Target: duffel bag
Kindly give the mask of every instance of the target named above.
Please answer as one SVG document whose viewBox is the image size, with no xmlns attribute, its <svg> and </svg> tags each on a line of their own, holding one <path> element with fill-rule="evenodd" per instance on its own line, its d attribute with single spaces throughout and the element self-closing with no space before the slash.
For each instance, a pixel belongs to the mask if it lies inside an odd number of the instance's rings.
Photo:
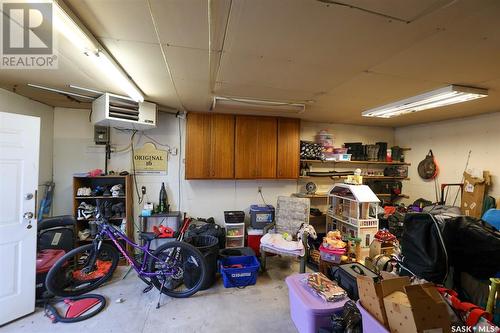
<svg viewBox="0 0 500 333">
<path fill-rule="evenodd" d="M 378 279 L 378 275 L 363 265 L 358 263 L 350 263 L 348 264 L 344 264 L 337 266 L 332 267 L 330 271 L 331 273 L 331 278 L 337 282 L 347 293 L 350 299 L 355 300 L 359 299 L 357 283 L 357 277 L 358 275 L 370 277 L 374 279 Z"/>
</svg>

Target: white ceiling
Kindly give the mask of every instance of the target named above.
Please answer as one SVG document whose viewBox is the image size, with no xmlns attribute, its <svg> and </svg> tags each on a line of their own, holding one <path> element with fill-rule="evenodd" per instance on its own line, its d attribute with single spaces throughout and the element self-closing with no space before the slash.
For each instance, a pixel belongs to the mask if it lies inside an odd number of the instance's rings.
<svg viewBox="0 0 500 333">
<path fill-rule="evenodd" d="M 307 110 L 299 116 L 307 120 L 357 124 L 396 126 L 460 117 L 482 113 L 500 111 L 500 2 L 496 0 L 339 0 L 350 6 L 345 6 L 309 0 L 149 0 L 86 0 L 65 0 L 67 4 L 131 77 L 149 100 L 165 106 L 192 111 L 209 111 L 213 94 L 287 101 L 307 101 Z M 123 93 L 87 63 L 87 58 L 77 52 L 60 36 L 59 43 L 60 62 L 58 70 L 0 71 L 0 86 L 55 106 L 89 107 L 64 97 L 27 88 L 28 82 L 63 88 L 71 84 L 119 93 Z M 392 119 L 374 119 L 360 117 L 363 110 L 437 88 L 451 83 L 482 87 L 490 90 L 490 97 L 471 102 L 429 110 Z"/>
</svg>

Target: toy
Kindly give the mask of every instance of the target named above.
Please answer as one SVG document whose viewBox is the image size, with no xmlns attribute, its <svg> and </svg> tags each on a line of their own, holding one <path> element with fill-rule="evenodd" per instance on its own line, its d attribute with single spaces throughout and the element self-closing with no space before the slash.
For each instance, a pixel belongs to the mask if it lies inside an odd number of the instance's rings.
<svg viewBox="0 0 500 333">
<path fill-rule="evenodd" d="M 285 239 L 287 241 L 292 241 L 292 237 L 289 233 L 285 232 L 282 234 L 284 240 Z"/>
<path fill-rule="evenodd" d="M 158 226 L 153 226 L 153 231 L 157 236 L 159 238 L 170 238 L 174 237 L 174 231 L 172 228 L 165 226 L 162 225 Z"/>
<path fill-rule="evenodd" d="M 323 247 L 327 248 L 328 249 L 341 249 L 345 248 L 347 244 L 341 239 L 341 235 L 340 231 L 336 230 L 334 231 L 329 231 L 326 236 L 326 237 L 323 238 Z"/>
</svg>

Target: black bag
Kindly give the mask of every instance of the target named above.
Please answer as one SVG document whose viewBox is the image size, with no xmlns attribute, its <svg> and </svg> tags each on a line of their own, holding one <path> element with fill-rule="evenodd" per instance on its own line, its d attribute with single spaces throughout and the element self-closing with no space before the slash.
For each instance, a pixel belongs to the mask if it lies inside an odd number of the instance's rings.
<svg viewBox="0 0 500 333">
<path fill-rule="evenodd" d="M 355 161 L 358 160 L 366 160 L 366 154 L 365 149 L 362 143 L 360 142 L 355 142 L 351 143 L 344 143 L 344 147 L 348 149 L 346 153 L 351 154 L 351 160 Z"/>
<path fill-rule="evenodd" d="M 404 222 L 404 228 L 401 243 L 403 261 L 403 265 L 410 273 L 414 274 L 418 277 L 434 283 L 443 283 L 448 273 L 448 256 L 444 241 L 442 234 L 442 225 L 431 214 L 423 213 L 407 213 Z"/>
<path fill-rule="evenodd" d="M 331 267 L 331 278 L 337 282 L 347 293 L 350 299 L 355 300 L 359 299 L 357 283 L 357 276 L 361 275 L 370 277 L 374 279 L 378 279 L 378 275 L 363 265 L 358 263 L 350 263 L 337 266 Z"/>
<path fill-rule="evenodd" d="M 384 169 L 384 176 L 393 177 L 402 177 L 406 178 L 408 175 L 408 167 L 406 166 L 400 165 L 398 166 L 389 166 L 385 168 Z"/>
<path fill-rule="evenodd" d="M 450 260 L 450 265 L 454 267 L 455 271 L 465 272 L 479 279 L 486 279 L 495 276 L 500 270 L 500 232 L 495 230 L 491 225 L 481 220 L 466 216 L 461 216 L 447 220 L 443 230 L 443 235 L 447 248 Z"/>
<path fill-rule="evenodd" d="M 196 220 L 202 222 L 200 225 L 191 224 L 188 229 L 185 236 L 187 238 L 200 235 L 207 235 L 216 237 L 218 240 L 219 248 L 224 248 L 226 239 L 226 232 L 224 228 L 215 223 L 215 220 L 211 217 L 207 219 L 203 219 L 199 218 Z"/>
<path fill-rule="evenodd" d="M 387 142 L 376 142 L 376 145 L 379 147 L 377 159 L 379 161 L 386 161 L 387 157 Z"/>
<path fill-rule="evenodd" d="M 387 220 L 389 232 L 396 236 L 397 239 L 400 240 L 403 234 L 404 226 L 404 220 L 405 216 L 403 213 L 396 211 L 396 212 L 388 217 L 388 222 Z"/>
<path fill-rule="evenodd" d="M 37 227 L 38 235 L 37 247 L 38 251 L 49 249 L 60 249 L 69 252 L 75 247 L 75 234 L 74 227 L 76 223 L 74 218 L 68 214 L 63 216 L 59 216 L 46 218 L 39 222 Z"/>
<path fill-rule="evenodd" d="M 401 181 L 379 180 L 370 180 L 365 183 L 372 189 L 373 193 L 380 194 L 388 194 L 397 196 L 397 195 L 401 194 L 402 190 L 402 183 Z"/>
</svg>

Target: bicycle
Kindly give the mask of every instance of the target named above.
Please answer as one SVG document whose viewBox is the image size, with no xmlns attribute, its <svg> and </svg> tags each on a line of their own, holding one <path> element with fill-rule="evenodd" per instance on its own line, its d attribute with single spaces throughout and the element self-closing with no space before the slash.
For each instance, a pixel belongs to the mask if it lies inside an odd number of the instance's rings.
<svg viewBox="0 0 500 333">
<path fill-rule="evenodd" d="M 95 289 L 111 278 L 118 264 L 119 258 L 118 250 L 137 273 L 139 278 L 148 285 L 143 292 L 148 292 L 154 287 L 160 291 L 157 308 L 159 306 L 162 293 L 175 298 L 183 298 L 191 296 L 200 289 L 204 281 L 206 273 L 206 266 L 203 254 L 195 247 L 187 243 L 177 240 L 162 244 L 157 249 L 151 250 L 150 246 L 152 241 L 157 238 L 155 233 L 149 232 L 140 232 L 139 236 L 145 244 L 139 245 L 127 237 L 119 227 L 114 225 L 100 213 L 102 209 L 101 204 L 97 202 L 98 211 L 96 223 L 98 228 L 97 233 L 92 243 L 78 247 L 69 252 L 59 259 L 49 271 L 46 278 L 46 288 L 55 295 L 64 297 L 81 295 Z M 118 240 L 123 240 L 141 253 L 137 258 L 128 254 Z M 108 244 L 104 240 L 111 240 L 115 247 Z"/>
</svg>

